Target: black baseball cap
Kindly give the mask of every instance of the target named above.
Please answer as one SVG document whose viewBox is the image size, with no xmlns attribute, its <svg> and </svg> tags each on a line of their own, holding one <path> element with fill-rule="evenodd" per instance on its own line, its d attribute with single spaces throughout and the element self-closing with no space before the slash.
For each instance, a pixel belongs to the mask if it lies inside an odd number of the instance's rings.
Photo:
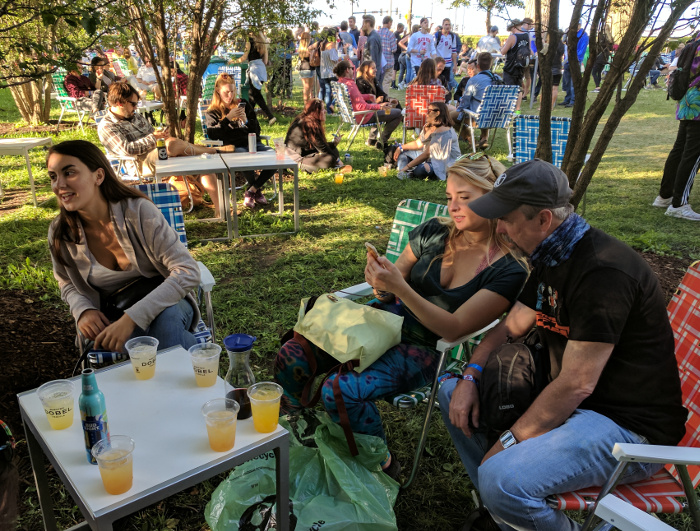
<svg viewBox="0 0 700 531">
<path fill-rule="evenodd" d="M 568 205 L 572 192 L 568 183 L 568 177 L 559 168 L 538 158 L 511 166 L 496 179 L 493 190 L 469 203 L 469 207 L 478 215 L 487 219 L 493 219 L 502 217 L 523 205 L 528 205 L 545 208 L 556 208 Z"/>
</svg>

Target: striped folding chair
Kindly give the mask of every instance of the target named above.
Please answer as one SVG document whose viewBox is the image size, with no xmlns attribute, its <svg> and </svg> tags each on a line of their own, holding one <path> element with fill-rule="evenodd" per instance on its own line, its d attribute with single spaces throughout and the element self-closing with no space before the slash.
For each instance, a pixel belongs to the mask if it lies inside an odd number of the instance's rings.
<svg viewBox="0 0 700 531">
<path fill-rule="evenodd" d="M 332 80 L 331 84 L 332 90 L 336 104 L 336 108 L 340 113 L 341 121 L 335 134 L 339 133 L 344 124 L 348 124 L 352 127 L 349 138 L 349 142 L 345 152 L 348 153 L 355 138 L 360 129 L 374 126 L 378 127 L 377 137 L 381 136 L 382 125 L 379 121 L 376 110 L 355 111 L 353 110 L 347 87 L 343 84 Z M 375 122 L 373 123 L 358 123 L 356 117 L 361 117 L 360 122 L 369 114 L 375 114 Z"/>
<path fill-rule="evenodd" d="M 211 101 L 212 97 L 213 97 L 216 79 L 217 75 L 208 75 L 202 79 L 202 92 L 201 99 L 204 100 Z"/>
<path fill-rule="evenodd" d="M 187 247 L 188 245 L 185 229 L 184 218 L 179 193 L 172 185 L 165 183 L 139 184 L 138 189 L 148 197 L 159 209 L 169 224 L 177 233 L 181 242 Z M 204 298 L 205 304 L 206 323 L 201 319 L 194 334 L 198 343 L 215 341 L 215 327 L 211 297 L 211 291 L 215 283 L 212 275 L 203 263 L 198 261 L 201 276 L 198 300 Z"/>
<path fill-rule="evenodd" d="M 516 115 L 514 122 L 514 150 L 511 149 L 516 163 L 527 161 L 535 158 L 539 132 L 539 115 Z M 551 117 L 551 124 L 552 163 L 557 167 L 561 168 L 567 144 L 571 121 L 570 117 Z M 585 215 L 587 193 L 585 193 L 582 202 L 581 215 Z M 591 155 L 586 155 L 585 162 L 589 159 Z"/>
<path fill-rule="evenodd" d="M 700 260 L 691 265 L 668 306 L 669 317 L 674 334 L 684 405 L 689 411 L 686 427 L 686 434 L 677 447 L 627 444 L 616 444 L 611 453 L 621 462 L 606 485 L 553 496 L 548 501 L 550 506 L 562 510 L 591 511 L 584 526 L 584 531 L 593 527 L 597 502 L 611 494 L 642 511 L 657 513 L 679 513 L 689 509 L 694 520 L 696 529 L 700 529 L 700 507 L 696 491 L 700 482 L 700 274 Z M 644 462 L 669 463 L 650 478 L 632 484 L 616 485 L 630 461 Z"/>
<path fill-rule="evenodd" d="M 415 477 L 425 444 L 434 406 L 437 403 L 435 399 L 439 387 L 438 376 L 446 370 L 459 370 L 464 361 L 470 357 L 473 347 L 477 345 L 484 333 L 497 323 L 495 322 L 482 329 L 452 342 L 441 339 L 437 342 L 436 348 L 441 354 L 437 372 L 432 383 L 407 393 L 402 393 L 386 398 L 388 402 L 400 409 L 411 409 L 422 403 L 427 404 L 421 435 L 415 454 L 411 474 L 401 488 L 407 488 Z M 407 199 L 400 202 L 397 207 L 386 251 L 386 258 L 395 263 L 408 242 L 410 231 L 427 220 L 437 216 L 449 217 L 447 206 L 414 199 Z M 339 297 L 355 299 L 372 295 L 372 287 L 365 282 L 334 293 Z"/>
<path fill-rule="evenodd" d="M 78 115 L 78 124 L 82 132 L 84 133 L 83 122 L 84 117 L 89 116 L 89 111 L 79 109 L 77 103 L 77 98 L 70 97 L 66 88 L 63 82 L 67 74 L 66 69 L 58 68 L 51 76 L 56 94 L 56 101 L 58 102 L 61 109 L 61 113 L 58 120 L 57 127 L 59 126 L 65 113 L 74 113 Z"/>
<path fill-rule="evenodd" d="M 467 110 L 461 123 L 459 133 L 464 125 L 469 128 L 471 136 L 472 150 L 476 151 L 474 128 L 485 129 L 492 129 L 505 128 L 509 150 L 508 158 L 512 158 L 512 143 L 510 133 L 510 129 L 517 102 L 519 87 L 514 85 L 491 85 L 486 88 L 481 102 L 476 112 Z M 493 139 L 488 144 L 492 145 Z"/>
<path fill-rule="evenodd" d="M 406 142 L 406 133 L 407 129 L 421 129 L 425 124 L 427 117 L 428 107 L 431 102 L 444 102 L 446 92 L 442 86 L 420 85 L 409 85 L 406 89 L 402 142 Z"/>
</svg>

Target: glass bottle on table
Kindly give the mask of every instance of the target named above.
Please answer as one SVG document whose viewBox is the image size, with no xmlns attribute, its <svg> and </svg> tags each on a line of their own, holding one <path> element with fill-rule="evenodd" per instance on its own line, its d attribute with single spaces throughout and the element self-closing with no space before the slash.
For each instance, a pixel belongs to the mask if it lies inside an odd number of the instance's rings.
<svg viewBox="0 0 700 531">
<path fill-rule="evenodd" d="M 224 380 L 225 392 L 225 398 L 234 399 L 239 403 L 240 407 L 238 414 L 238 419 L 246 419 L 252 416 L 250 401 L 247 392 L 248 388 L 255 383 L 255 379 L 249 364 L 249 358 L 252 346 L 257 337 L 246 334 L 233 334 L 228 336 L 224 339 L 224 343 L 229 359 L 229 368 Z"/>
</svg>

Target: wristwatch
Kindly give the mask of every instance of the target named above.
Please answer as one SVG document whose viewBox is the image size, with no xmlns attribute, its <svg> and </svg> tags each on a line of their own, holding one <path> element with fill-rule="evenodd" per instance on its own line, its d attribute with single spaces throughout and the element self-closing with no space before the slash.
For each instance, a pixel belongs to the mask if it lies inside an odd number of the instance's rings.
<svg viewBox="0 0 700 531">
<path fill-rule="evenodd" d="M 518 442 L 510 430 L 505 430 L 500 436 L 500 441 L 504 449 L 506 449 L 518 443 Z"/>
</svg>

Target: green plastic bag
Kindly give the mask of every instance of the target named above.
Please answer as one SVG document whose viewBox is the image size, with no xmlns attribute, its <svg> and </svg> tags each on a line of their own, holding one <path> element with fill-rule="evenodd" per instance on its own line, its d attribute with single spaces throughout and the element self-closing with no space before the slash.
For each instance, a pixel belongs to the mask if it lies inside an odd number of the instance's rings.
<svg viewBox="0 0 700 531">
<path fill-rule="evenodd" d="M 387 454 L 386 444 L 379 438 L 355 433 L 359 455 L 351 458 L 342 428 L 331 420 L 325 412 L 308 412 L 311 418 L 301 418 L 291 426 L 283 417 L 279 421 L 290 433 L 290 530 L 336 531 L 345 530 L 389 531 L 397 529 L 393 508 L 399 488 L 397 483 L 381 471 L 380 464 Z M 263 530 L 274 526 L 276 481 L 274 453 L 269 452 L 238 467 L 216 488 L 205 510 L 205 518 L 212 531 Z"/>
</svg>

